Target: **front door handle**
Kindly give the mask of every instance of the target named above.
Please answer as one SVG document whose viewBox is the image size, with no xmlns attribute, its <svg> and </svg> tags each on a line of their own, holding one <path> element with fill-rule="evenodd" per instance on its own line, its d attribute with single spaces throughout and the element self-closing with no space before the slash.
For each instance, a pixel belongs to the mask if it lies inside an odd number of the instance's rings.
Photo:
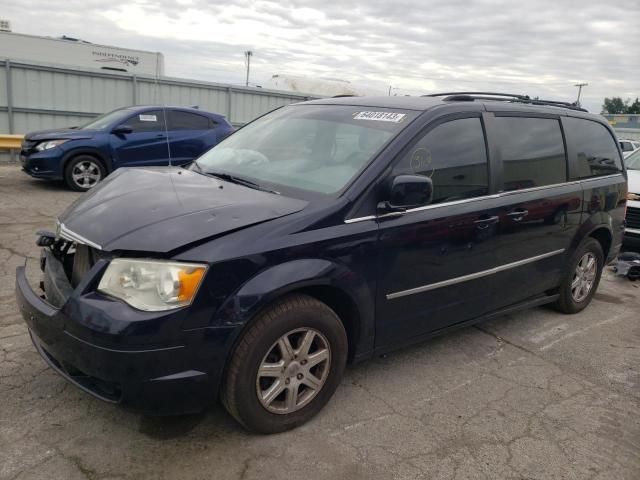
<svg viewBox="0 0 640 480">
<path fill-rule="evenodd" d="M 517 222 L 521 221 L 524 217 L 528 215 L 528 210 L 520 208 L 512 211 L 506 215 L 513 219 L 513 221 Z"/>
<path fill-rule="evenodd" d="M 479 219 L 474 221 L 474 224 L 476 224 L 477 228 L 481 229 L 485 229 L 487 228 L 492 224 L 498 223 L 499 219 L 499 216 L 489 216 L 491 217 L 481 218 Z"/>
</svg>

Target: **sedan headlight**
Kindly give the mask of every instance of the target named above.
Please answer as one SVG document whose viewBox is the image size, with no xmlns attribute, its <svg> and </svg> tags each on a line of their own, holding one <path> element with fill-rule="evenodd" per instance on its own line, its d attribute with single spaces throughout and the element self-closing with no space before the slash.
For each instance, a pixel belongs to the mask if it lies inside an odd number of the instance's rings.
<svg viewBox="0 0 640 480">
<path fill-rule="evenodd" d="M 98 291 L 120 299 L 132 306 L 141 310 L 152 311 L 168 310 L 189 305 L 193 300 L 207 269 L 206 265 L 189 263 L 149 260 L 138 260 L 119 258 L 111 261 L 98 286 Z"/>
<path fill-rule="evenodd" d="M 640 201 L 640 194 L 633 193 L 629 192 L 627 195 L 627 200 L 634 201 Z"/>
<path fill-rule="evenodd" d="M 68 139 L 61 139 L 59 140 L 54 140 L 44 141 L 36 145 L 35 150 L 38 151 L 42 151 L 50 149 L 60 145 L 68 141 Z"/>
</svg>

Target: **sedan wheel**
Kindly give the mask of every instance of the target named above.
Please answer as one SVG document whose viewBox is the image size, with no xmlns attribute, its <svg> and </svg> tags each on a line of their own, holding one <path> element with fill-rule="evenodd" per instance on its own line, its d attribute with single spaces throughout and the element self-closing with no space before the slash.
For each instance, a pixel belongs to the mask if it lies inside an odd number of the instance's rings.
<svg viewBox="0 0 640 480">
<path fill-rule="evenodd" d="M 70 189 L 77 191 L 86 191 L 96 186 L 106 175 L 106 171 L 101 161 L 92 155 L 87 154 L 83 154 L 72 158 L 67 163 L 64 170 L 64 176 L 65 182 Z"/>
<path fill-rule="evenodd" d="M 82 189 L 89 189 L 96 185 L 102 179 L 101 169 L 95 161 L 91 160 L 85 160 L 75 164 L 72 169 L 71 174 L 72 179 L 75 185 Z"/>
</svg>

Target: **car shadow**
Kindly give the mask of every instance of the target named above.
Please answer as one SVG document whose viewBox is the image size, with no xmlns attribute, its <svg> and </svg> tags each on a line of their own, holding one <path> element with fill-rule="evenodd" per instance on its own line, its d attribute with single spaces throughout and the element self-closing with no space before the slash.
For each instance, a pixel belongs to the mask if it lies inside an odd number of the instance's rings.
<svg viewBox="0 0 640 480">
<path fill-rule="evenodd" d="M 139 432 L 151 438 L 158 440 L 169 440 L 187 435 L 199 425 L 211 414 L 210 410 L 202 413 L 196 414 L 176 416 L 168 416 L 160 417 L 144 416 L 140 417 Z"/>
</svg>

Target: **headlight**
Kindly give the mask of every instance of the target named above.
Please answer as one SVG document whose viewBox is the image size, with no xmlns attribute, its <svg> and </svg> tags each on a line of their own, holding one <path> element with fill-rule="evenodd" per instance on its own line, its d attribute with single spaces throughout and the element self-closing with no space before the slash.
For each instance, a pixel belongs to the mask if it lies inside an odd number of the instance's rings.
<svg viewBox="0 0 640 480">
<path fill-rule="evenodd" d="M 640 194 L 633 193 L 629 192 L 627 195 L 627 200 L 634 201 L 640 201 Z"/>
<path fill-rule="evenodd" d="M 141 310 L 156 311 L 173 309 L 191 304 L 207 269 L 207 265 L 176 262 L 145 260 L 136 260 L 119 258 L 111 261 L 98 286 L 98 291 L 123 300 L 132 306 Z"/>
<path fill-rule="evenodd" d="M 36 145 L 35 150 L 38 151 L 42 151 L 50 149 L 60 145 L 68 141 L 68 139 L 63 139 L 59 140 L 55 140 L 45 141 L 40 143 Z"/>
</svg>

